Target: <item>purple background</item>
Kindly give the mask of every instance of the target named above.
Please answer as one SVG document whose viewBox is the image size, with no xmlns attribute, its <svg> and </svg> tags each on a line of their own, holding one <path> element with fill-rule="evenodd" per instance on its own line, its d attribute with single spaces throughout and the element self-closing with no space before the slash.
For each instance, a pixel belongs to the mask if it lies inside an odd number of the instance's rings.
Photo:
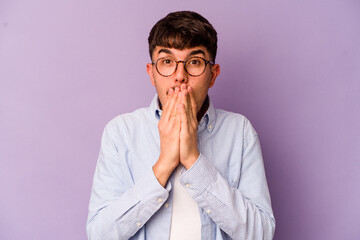
<svg viewBox="0 0 360 240">
<path fill-rule="evenodd" d="M 218 61 L 222 71 L 210 94 L 214 103 L 218 107 L 244 114 L 252 121 L 260 137 L 277 226 L 275 240 L 360 239 L 359 221 L 360 173 L 359 153 L 360 141 L 360 2 L 347 0 L 317 0 L 289 1 L 285 0 L 213 1 L 110 1 L 28 1 L 0 0 L 0 240 L 35 239 L 86 239 L 85 226 L 89 198 L 102 130 L 106 123 L 115 116 L 149 104 L 155 92 L 146 73 L 146 64 L 149 60 L 147 45 L 148 33 L 155 22 L 173 10 L 195 10 L 204 15 L 217 28 L 219 39 Z"/>
</svg>

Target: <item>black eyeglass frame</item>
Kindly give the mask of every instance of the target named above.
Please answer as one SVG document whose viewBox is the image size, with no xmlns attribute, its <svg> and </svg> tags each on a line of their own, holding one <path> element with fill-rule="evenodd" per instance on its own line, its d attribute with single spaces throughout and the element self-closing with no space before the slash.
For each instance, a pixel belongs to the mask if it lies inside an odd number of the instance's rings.
<svg viewBox="0 0 360 240">
<path fill-rule="evenodd" d="M 176 64 L 176 67 L 173 73 L 169 75 L 164 75 L 160 73 L 157 66 L 157 62 L 162 59 L 166 59 L 168 58 L 173 59 L 170 57 L 163 57 L 159 58 L 155 61 L 152 62 L 152 65 L 155 65 L 155 67 L 157 71 L 161 76 L 165 77 L 169 77 L 173 75 L 177 70 L 179 62 L 184 64 L 184 68 L 187 74 L 189 74 L 191 76 L 196 77 L 200 76 L 205 72 L 206 68 L 209 63 L 213 65 L 216 64 L 212 61 L 209 61 L 201 57 L 193 56 L 195 57 L 190 57 L 184 60 L 180 60 L 178 61 L 174 60 Z M 199 58 L 205 61 L 205 66 L 203 72 L 197 75 L 193 75 L 188 72 L 186 68 L 186 64 L 185 63 L 189 60 L 195 58 Z"/>
</svg>

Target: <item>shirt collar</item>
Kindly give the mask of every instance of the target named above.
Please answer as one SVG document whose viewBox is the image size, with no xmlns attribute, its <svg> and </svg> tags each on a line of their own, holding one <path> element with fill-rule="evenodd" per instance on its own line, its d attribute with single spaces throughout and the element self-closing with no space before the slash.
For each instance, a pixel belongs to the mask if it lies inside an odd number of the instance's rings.
<svg viewBox="0 0 360 240">
<path fill-rule="evenodd" d="M 200 121 L 198 127 L 200 131 L 207 129 L 207 131 L 211 134 L 214 129 L 216 121 L 216 109 L 215 109 L 211 100 L 208 95 L 209 101 L 209 106 L 206 112 Z M 158 95 L 156 94 L 151 102 L 150 107 L 151 112 L 157 120 L 160 120 L 162 112 L 162 111 L 159 106 L 159 104 Z"/>
<path fill-rule="evenodd" d="M 161 115 L 162 111 L 159 106 L 159 103 L 158 96 L 156 93 L 152 101 L 151 102 L 149 107 L 152 114 L 154 114 L 154 117 L 158 120 L 160 120 Z"/>
<path fill-rule="evenodd" d="M 213 133 L 212 132 L 214 129 L 216 121 L 216 110 L 211 100 L 208 95 L 209 101 L 209 106 L 207 110 L 202 118 L 199 123 L 199 127 L 200 131 L 202 131 L 206 128 L 209 133 Z"/>
</svg>

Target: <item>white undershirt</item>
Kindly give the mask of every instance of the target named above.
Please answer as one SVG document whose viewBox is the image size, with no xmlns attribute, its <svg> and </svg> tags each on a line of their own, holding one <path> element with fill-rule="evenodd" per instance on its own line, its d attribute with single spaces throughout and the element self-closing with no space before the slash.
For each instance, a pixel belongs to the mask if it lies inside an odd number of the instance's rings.
<svg viewBox="0 0 360 240">
<path fill-rule="evenodd" d="M 175 171 L 175 177 L 173 189 L 173 201 L 172 216 L 170 234 L 170 240 L 185 240 L 183 239 L 200 240 L 201 238 L 201 223 L 199 209 L 197 204 L 193 198 L 189 194 L 179 181 L 181 169 L 184 168 L 180 164 Z"/>
</svg>

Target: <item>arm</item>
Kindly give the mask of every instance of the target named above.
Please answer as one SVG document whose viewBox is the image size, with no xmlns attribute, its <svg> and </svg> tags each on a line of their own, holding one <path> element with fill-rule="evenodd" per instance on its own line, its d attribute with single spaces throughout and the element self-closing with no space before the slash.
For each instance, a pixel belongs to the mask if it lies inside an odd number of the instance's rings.
<svg viewBox="0 0 360 240">
<path fill-rule="evenodd" d="M 260 143 L 256 133 L 249 122 L 246 127 L 244 137 L 246 141 L 241 158 L 241 169 L 239 185 L 235 188 L 231 187 L 225 179 L 204 155 L 198 155 L 196 137 L 197 131 L 196 110 L 196 105 L 191 87 L 189 93 L 182 105 L 180 144 L 180 161 L 187 170 L 182 176 L 180 181 L 197 203 L 203 209 L 208 213 L 210 218 L 232 239 L 261 239 L 270 240 L 273 238 L 275 227 L 275 220 L 272 213 L 270 197 L 266 180 Z M 218 159 L 212 159 L 214 162 Z M 187 93 L 185 89 L 183 93 Z"/>
<path fill-rule="evenodd" d="M 179 135 L 180 121 L 180 117 L 171 117 L 176 114 L 176 107 L 178 92 L 181 90 L 178 88 L 169 92 L 169 99 L 164 107 L 163 113 L 159 122 L 160 148 L 160 155 L 158 160 L 153 167 L 146 172 L 140 180 L 133 182 L 131 173 L 127 165 L 129 154 L 128 149 L 127 136 L 121 136 L 122 129 L 115 131 L 116 127 L 113 122 L 109 123 L 104 132 L 97 166 L 94 177 L 93 188 L 90 201 L 89 210 L 89 215 L 87 223 L 87 231 L 89 239 L 127 239 L 134 235 L 158 210 L 168 198 L 171 185 L 168 181 L 169 176 L 179 163 Z"/>
<path fill-rule="evenodd" d="M 87 230 L 88 238 L 96 240 L 99 239 L 128 239 L 136 233 L 151 217 L 162 205 L 168 197 L 171 186 L 168 184 L 165 189 L 160 185 L 151 169 L 148 170 L 140 180 L 135 183 L 132 182 L 129 170 L 126 164 L 126 160 L 128 157 L 126 138 L 116 135 L 114 123 L 110 122 L 104 130 L 99 157 L 94 176 L 92 192 L 89 207 L 89 214 L 87 224 Z M 160 197 L 163 201 L 159 202 Z"/>
<path fill-rule="evenodd" d="M 207 158 L 201 154 L 197 160 L 188 171 L 183 174 L 180 181 L 185 186 L 190 186 L 187 190 L 192 197 L 196 200 L 200 207 L 204 209 L 212 220 L 232 239 L 261 239 L 270 240 L 273 238 L 275 227 L 275 220 L 272 211 L 270 197 L 267 185 L 260 145 L 258 138 L 255 134 L 245 147 L 242 159 L 241 176 L 238 188 L 232 188 L 224 177 L 223 178 Z"/>
</svg>

